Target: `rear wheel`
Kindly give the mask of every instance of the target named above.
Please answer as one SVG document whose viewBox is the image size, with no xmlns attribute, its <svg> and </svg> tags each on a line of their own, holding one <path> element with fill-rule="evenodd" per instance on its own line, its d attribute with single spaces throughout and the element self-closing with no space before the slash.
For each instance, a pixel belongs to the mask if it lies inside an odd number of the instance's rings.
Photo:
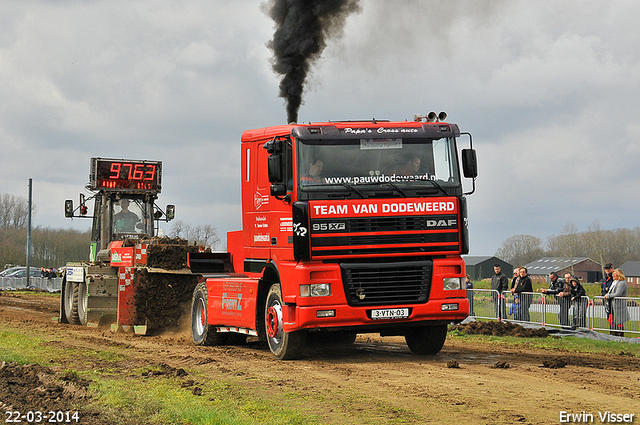
<svg viewBox="0 0 640 425">
<path fill-rule="evenodd" d="M 79 282 L 74 284 L 73 285 L 73 291 L 71 291 L 73 295 L 71 310 L 71 318 L 69 321 L 70 323 L 80 325 L 87 325 L 87 300 L 88 294 L 86 282 Z"/>
<path fill-rule="evenodd" d="M 217 332 L 215 328 L 211 327 L 208 322 L 208 314 L 207 293 L 206 284 L 202 283 L 195 288 L 192 300 L 192 306 L 191 323 L 193 340 L 196 345 L 215 345 L 221 343 L 221 334 Z"/>
<path fill-rule="evenodd" d="M 443 325 L 436 325 L 415 327 L 408 329 L 404 337 L 409 348 L 414 354 L 423 355 L 433 355 L 438 353 L 442 348 L 446 340 L 447 328 L 447 324 Z"/>
<path fill-rule="evenodd" d="M 268 293 L 265 308 L 265 324 L 267 336 L 267 341 L 270 349 L 276 359 L 283 360 L 295 359 L 300 357 L 304 351 L 307 333 L 305 331 L 285 332 L 283 329 L 283 309 L 282 294 L 280 284 L 276 283 L 271 286 Z"/>
</svg>

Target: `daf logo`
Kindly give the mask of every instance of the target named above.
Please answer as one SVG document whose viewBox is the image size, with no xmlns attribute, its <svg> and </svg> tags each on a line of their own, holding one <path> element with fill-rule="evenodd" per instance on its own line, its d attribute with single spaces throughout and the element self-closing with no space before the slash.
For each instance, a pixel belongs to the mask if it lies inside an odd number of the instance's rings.
<svg viewBox="0 0 640 425">
<path fill-rule="evenodd" d="M 456 219 L 452 219 L 446 220 L 441 219 L 439 220 L 427 220 L 426 223 L 426 227 L 454 227 L 458 224 Z"/>
</svg>

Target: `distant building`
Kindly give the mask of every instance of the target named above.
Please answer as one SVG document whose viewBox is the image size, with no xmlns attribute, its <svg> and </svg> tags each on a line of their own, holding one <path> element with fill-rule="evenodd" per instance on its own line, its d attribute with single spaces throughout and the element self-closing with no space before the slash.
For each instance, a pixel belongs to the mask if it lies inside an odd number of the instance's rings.
<svg viewBox="0 0 640 425">
<path fill-rule="evenodd" d="M 466 273 L 470 276 L 471 280 L 476 281 L 492 277 L 494 274 L 494 264 L 500 264 L 502 272 L 510 278 L 513 273 L 513 266 L 510 264 L 494 256 L 462 256 L 466 264 Z"/>
<path fill-rule="evenodd" d="M 547 281 L 549 273 L 556 272 L 561 279 L 565 273 L 571 273 L 579 279 L 581 283 L 588 283 L 599 282 L 602 278 L 602 269 L 600 264 L 586 257 L 577 257 L 572 259 L 561 257 L 545 257 L 525 265 L 532 280 L 533 281 Z"/>
<path fill-rule="evenodd" d="M 619 267 L 622 270 L 626 277 L 628 286 L 640 287 L 640 261 L 628 261 L 624 263 Z"/>
</svg>

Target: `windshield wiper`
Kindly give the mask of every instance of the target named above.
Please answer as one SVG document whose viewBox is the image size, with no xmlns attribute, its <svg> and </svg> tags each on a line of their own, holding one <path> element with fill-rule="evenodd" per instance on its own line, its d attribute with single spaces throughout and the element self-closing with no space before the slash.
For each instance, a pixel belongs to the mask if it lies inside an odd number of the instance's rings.
<svg viewBox="0 0 640 425">
<path fill-rule="evenodd" d="M 389 185 L 405 197 L 408 197 L 407 193 L 399 187 L 394 183 L 390 182 L 385 182 L 381 184 L 384 184 Z"/>
<path fill-rule="evenodd" d="M 341 185 L 349 190 L 350 190 L 356 193 L 362 198 L 366 198 L 366 196 L 361 192 L 355 188 L 355 187 L 345 183 L 342 183 Z"/>
<path fill-rule="evenodd" d="M 435 180 L 424 180 L 431 183 L 435 186 L 436 190 L 437 189 L 445 195 L 448 195 L 448 192 Z M 422 194 L 420 191 L 418 194 Z"/>
</svg>

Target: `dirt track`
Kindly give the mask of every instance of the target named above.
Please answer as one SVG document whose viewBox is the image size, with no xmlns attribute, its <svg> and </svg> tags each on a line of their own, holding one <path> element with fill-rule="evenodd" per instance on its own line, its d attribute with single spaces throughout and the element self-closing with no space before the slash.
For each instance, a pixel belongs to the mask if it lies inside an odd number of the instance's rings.
<svg viewBox="0 0 640 425">
<path fill-rule="evenodd" d="M 275 361 L 268 350 L 256 342 L 241 346 L 199 347 L 193 345 L 188 333 L 169 333 L 159 336 L 145 337 L 113 333 L 108 330 L 57 324 L 52 318 L 57 315 L 59 298 L 3 293 L 0 297 L 0 321 L 5 328 L 30 329 L 29 333 L 42 336 L 54 347 L 72 350 L 89 347 L 93 350 L 116 350 L 123 355 L 116 365 L 125 374 L 130 370 L 163 362 L 167 373 L 179 375 L 181 370 L 196 371 L 208 379 L 230 381 L 275 399 L 275 403 L 287 403 L 287 394 L 296 394 L 310 414 L 320 417 L 323 423 L 345 424 L 416 423 L 486 424 L 521 423 L 544 424 L 560 423 L 560 411 L 592 413 L 599 424 L 598 412 L 634 413 L 635 423 L 640 423 L 640 359 L 623 353 L 606 357 L 593 355 L 530 349 L 499 348 L 496 344 L 481 343 L 449 337 L 441 353 L 430 358 L 411 355 L 402 338 L 381 338 L 361 334 L 353 346 L 328 350 L 320 347 L 311 348 L 303 360 L 286 362 Z M 47 375 L 63 375 L 65 370 L 114 368 L 113 359 L 103 365 L 99 360 L 80 363 L 70 359 L 64 364 L 44 371 L 0 363 L 0 407 L 27 405 L 19 388 L 39 384 L 44 395 L 31 401 L 31 409 L 69 409 L 85 402 L 87 383 L 71 375 L 47 388 Z M 87 423 L 99 424 L 98 417 L 86 416 Z M 18 380 L 20 374 L 27 376 L 23 382 Z"/>
</svg>

